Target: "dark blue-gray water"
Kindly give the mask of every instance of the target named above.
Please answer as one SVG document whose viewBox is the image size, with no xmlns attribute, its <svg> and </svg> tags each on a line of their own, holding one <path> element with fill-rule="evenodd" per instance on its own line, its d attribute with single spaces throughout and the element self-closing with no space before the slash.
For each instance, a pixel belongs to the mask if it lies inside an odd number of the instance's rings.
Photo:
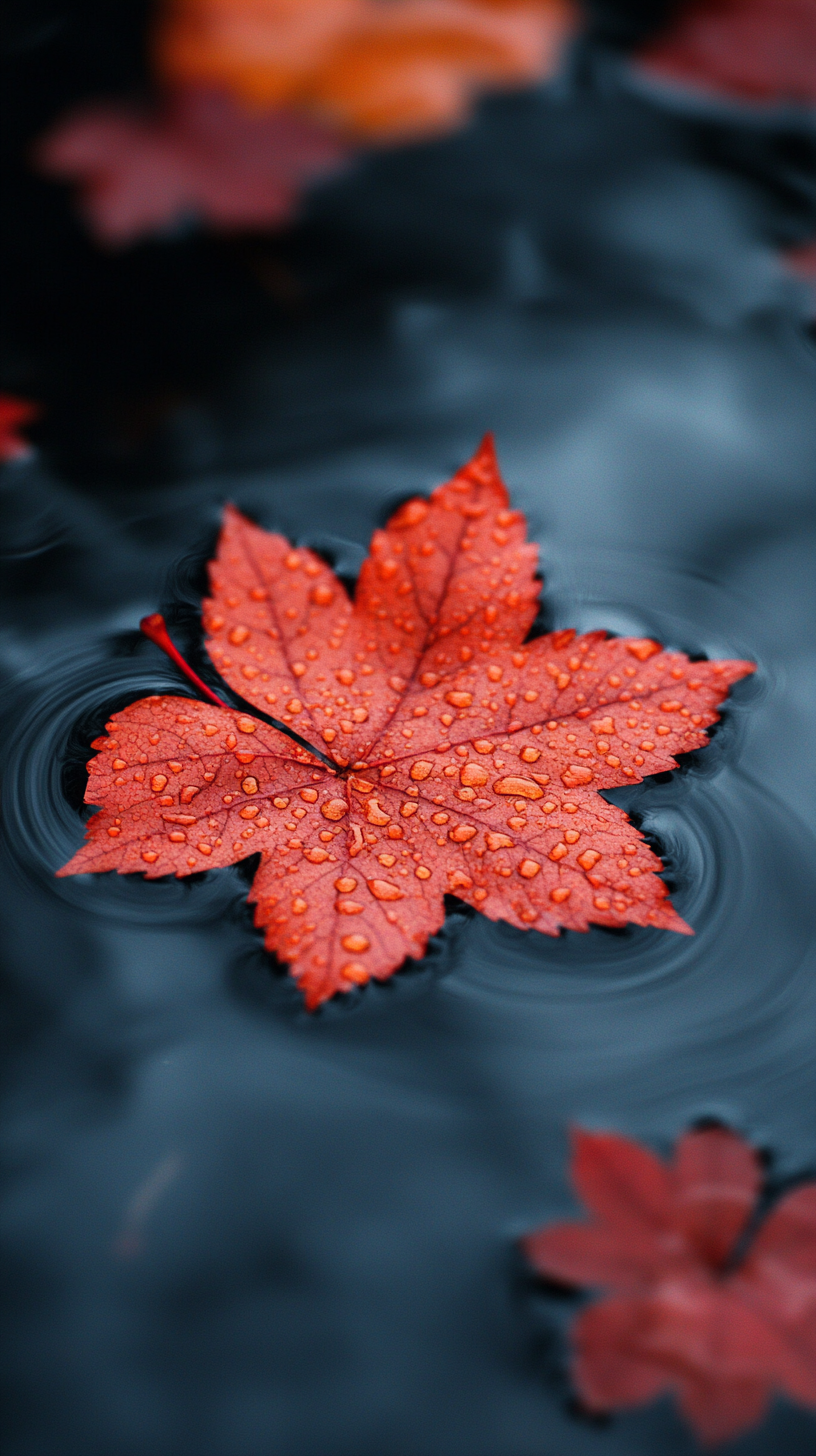
<svg viewBox="0 0 816 1456">
<path fill-rule="evenodd" d="M 8 1041 L 4 1119 L 6 1456 L 691 1456 L 696 1444 L 668 1402 L 599 1424 L 571 1406 L 563 1334 L 575 1306 L 536 1287 L 513 1250 L 520 1232 L 575 1210 L 565 1168 L 568 1123 L 615 1128 L 664 1152 L 695 1118 L 719 1117 L 766 1151 L 775 1184 L 816 1171 L 816 768 L 816 364 L 806 288 L 786 277 L 777 250 L 816 222 L 814 130 L 700 120 L 634 94 L 609 56 L 557 94 L 492 103 L 460 138 L 371 161 L 315 196 L 301 230 L 284 244 L 182 238 L 99 259 L 71 219 L 68 200 L 20 172 L 8 254 L 17 289 L 2 367 L 46 402 L 38 455 L 0 474 L 4 789 L 2 899 Z M 88 745 L 113 709 L 145 693 L 184 689 L 174 668 L 135 631 L 140 615 L 161 605 L 195 658 L 197 606 L 223 500 L 326 554 L 353 579 L 373 529 L 406 494 L 431 489 L 466 458 L 492 427 L 509 487 L 541 547 L 546 624 L 649 635 L 695 655 L 753 658 L 759 672 L 734 690 L 710 745 L 673 774 L 616 795 L 660 847 L 678 911 L 697 929 L 694 939 L 641 929 L 544 939 L 455 909 L 424 962 L 310 1017 L 252 927 L 242 869 L 155 883 L 113 876 L 53 878 L 79 841 Z M 737 1456 L 814 1456 L 816 1419 L 780 1399 L 765 1425 L 732 1445 Z M 299 278 L 305 303 L 274 298 L 281 267 Z"/>
</svg>

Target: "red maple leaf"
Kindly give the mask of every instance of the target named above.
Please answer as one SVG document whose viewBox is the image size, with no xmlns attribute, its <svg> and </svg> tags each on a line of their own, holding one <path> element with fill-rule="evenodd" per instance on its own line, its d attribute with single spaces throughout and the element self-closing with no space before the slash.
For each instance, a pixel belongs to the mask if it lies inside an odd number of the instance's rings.
<svg viewBox="0 0 816 1456">
<path fill-rule="evenodd" d="M 39 408 L 35 403 L 15 396 L 0 394 L 0 461 L 9 461 L 23 458 L 31 453 L 31 447 L 20 433 L 20 429 L 37 418 L 40 412 Z"/>
<path fill-rule="evenodd" d="M 567 1284 L 601 1287 L 610 1293 L 580 1313 L 572 1328 L 572 1376 L 588 1408 L 604 1412 L 638 1405 L 671 1390 L 701 1441 L 711 1445 L 739 1434 L 761 1419 L 775 1389 L 816 1407 L 816 1183 L 809 1183 L 782 1197 L 751 1241 L 747 1257 L 740 1255 L 746 1232 L 751 1227 L 761 1180 L 758 1156 L 742 1138 L 722 1128 L 712 1128 L 683 1135 L 668 1166 L 637 1142 L 613 1134 L 574 1132 L 572 1181 L 594 1218 L 591 1223 L 558 1223 L 525 1237 L 522 1247 L 538 1272 Z"/>
<path fill-rule="evenodd" d="M 660 77 L 750 101 L 808 104 L 816 103 L 816 0 L 691 0 L 679 12 L 672 25 L 640 52 L 640 63 Z"/>
<path fill-rule="evenodd" d="M 538 609 L 537 549 L 525 541 L 525 518 L 511 508 L 488 437 L 471 462 L 430 497 L 407 502 L 374 537 L 352 601 L 320 557 L 256 526 L 228 506 L 204 610 L 208 652 L 222 677 L 243 699 L 302 739 L 298 743 L 249 713 L 168 696 L 143 699 L 114 716 L 90 766 L 86 802 L 102 807 L 88 825 L 87 841 L 60 874 L 100 870 L 184 875 L 262 853 L 251 897 L 269 949 L 290 963 L 310 1006 L 371 977 L 387 978 L 406 957 L 419 957 L 444 918 L 444 894 L 452 893 L 490 917 L 544 932 L 633 923 L 688 932 L 658 876 L 661 864 L 622 812 L 597 792 L 675 767 L 675 755 L 701 746 L 731 683 L 754 670 L 748 662 L 696 662 L 649 641 L 561 631 L 524 642 Z"/>
<path fill-rule="evenodd" d="M 350 154 L 349 144 L 332 128 L 306 116 L 282 109 L 261 113 L 248 111 L 226 93 L 200 87 L 186 87 L 172 93 L 161 111 L 149 112 L 112 104 L 91 106 L 65 118 L 37 146 L 34 159 L 44 173 L 80 184 L 83 210 L 92 232 L 103 244 L 120 245 L 178 223 L 191 215 L 202 217 L 220 231 L 279 226 L 292 217 L 304 185 L 336 168 Z"/>
</svg>

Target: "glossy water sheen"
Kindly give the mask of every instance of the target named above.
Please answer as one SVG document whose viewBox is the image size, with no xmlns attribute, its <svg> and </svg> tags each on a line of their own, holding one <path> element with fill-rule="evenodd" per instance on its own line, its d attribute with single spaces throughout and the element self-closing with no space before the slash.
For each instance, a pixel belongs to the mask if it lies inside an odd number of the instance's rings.
<svg viewBox="0 0 816 1456">
<path fill-rule="evenodd" d="M 8 1456 L 608 1456 L 689 1456 L 695 1446 L 667 1402 L 598 1427 L 570 1413 L 561 1333 L 572 1307 L 533 1289 L 512 1252 L 515 1234 L 574 1208 L 564 1174 L 567 1123 L 614 1127 L 664 1150 L 693 1118 L 719 1116 L 769 1151 L 774 1179 L 797 1177 L 816 1167 L 814 1060 L 815 964 L 813 474 L 816 455 L 816 370 L 796 299 L 787 294 L 732 181 L 687 160 L 683 186 L 704 222 L 678 237 L 669 143 L 663 172 L 632 164 L 629 193 L 587 171 L 571 225 L 594 261 L 581 286 L 546 284 L 546 247 L 514 244 L 492 298 L 401 296 L 355 326 L 340 315 L 247 352 L 235 377 L 176 423 L 176 469 L 157 479 L 87 491 L 36 462 L 7 469 L 0 484 L 4 562 L 4 924 L 13 1036 L 4 1149 L 12 1173 L 3 1212 L 11 1327 L 5 1365 L 14 1390 Z M 225 497 L 291 539 L 316 545 L 353 577 L 373 528 L 406 493 L 430 488 L 470 453 L 484 428 L 494 427 L 511 491 L 542 547 L 546 623 L 651 635 L 693 654 L 755 658 L 759 673 L 735 690 L 711 744 L 672 777 L 615 794 L 654 838 L 693 938 L 637 929 L 544 939 L 455 910 L 424 963 L 308 1017 L 252 928 L 241 869 L 149 884 L 137 877 L 52 878 L 78 843 L 86 747 L 112 709 L 148 692 L 187 690 L 170 665 L 134 631 L 143 612 L 182 605 L 174 627 L 182 641 Z M 746 1456 L 811 1456 L 814 1418 L 780 1403 L 767 1425 L 732 1448 Z M 618 293 L 610 257 L 628 260 L 631 294 Z M 589 116 L 599 145 L 608 122 Z"/>
</svg>

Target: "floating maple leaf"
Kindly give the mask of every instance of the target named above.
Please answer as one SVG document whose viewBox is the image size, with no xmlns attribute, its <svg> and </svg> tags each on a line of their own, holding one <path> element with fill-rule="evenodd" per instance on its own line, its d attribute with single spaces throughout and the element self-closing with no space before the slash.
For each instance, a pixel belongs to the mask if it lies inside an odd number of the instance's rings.
<svg viewBox="0 0 816 1456">
<path fill-rule="evenodd" d="M 64 118 L 38 145 L 34 156 L 40 169 L 55 177 L 80 183 L 83 210 L 93 234 L 104 243 L 119 245 L 198 215 L 220 230 L 278 226 L 292 217 L 304 184 L 336 168 L 349 154 L 349 146 L 336 131 L 308 117 L 281 110 L 261 114 L 248 112 L 226 93 L 189 86 L 172 94 L 162 109 L 153 113 L 121 105 L 99 104 Z"/>
<path fill-rule="evenodd" d="M 558 1223 L 524 1238 L 524 1251 L 538 1272 L 567 1284 L 603 1287 L 610 1295 L 581 1312 L 573 1327 L 573 1378 L 588 1408 L 605 1411 L 635 1406 L 671 1390 L 700 1439 L 710 1445 L 735 1436 L 760 1420 L 777 1388 L 809 1406 L 816 1406 L 816 1183 L 809 1183 L 783 1197 L 753 1237 L 746 1257 L 737 1257 L 754 1214 L 761 1178 L 759 1160 L 746 1141 L 725 1129 L 709 1128 L 681 1137 L 669 1167 L 640 1144 L 613 1134 L 575 1133 L 572 1167 L 574 1186 L 594 1217 L 593 1223 Z"/>
<path fill-rule="evenodd" d="M 632 923 L 689 931 L 667 899 L 660 863 L 621 811 L 597 793 L 676 766 L 674 755 L 701 746 L 731 683 L 754 670 L 747 662 L 697 662 L 648 640 L 561 631 L 524 643 L 538 609 L 537 550 L 525 541 L 525 518 L 511 509 L 488 437 L 472 461 L 428 499 L 411 499 L 373 539 L 353 600 L 319 556 L 262 530 L 228 506 L 205 608 L 206 648 L 223 678 L 252 708 L 275 716 L 284 733 L 250 713 L 169 696 L 145 698 L 114 716 L 90 766 L 86 801 L 102 809 L 89 823 L 86 843 L 60 874 L 100 870 L 184 875 L 262 852 L 251 897 L 269 949 L 289 962 L 310 1006 L 356 983 L 389 976 L 407 956 L 419 957 L 444 918 L 443 896 L 451 892 L 489 917 L 545 932 Z"/>
<path fill-rule="evenodd" d="M 160 70 L 172 82 L 226 85 L 245 101 L 262 106 L 296 106 L 339 125 L 352 136 L 389 141 L 439 131 L 463 119 L 476 92 L 486 87 L 529 83 L 555 70 L 566 38 L 577 22 L 572 0 L 391 0 L 387 5 L 378 0 L 173 0 L 157 33 L 156 49 Z"/>
<path fill-rule="evenodd" d="M 661 77 L 746 100 L 813 104 L 816 100 L 816 0 L 692 0 L 680 9 L 672 25 L 640 53 L 641 64 Z"/>
<path fill-rule="evenodd" d="M 9 461 L 23 458 L 31 453 L 31 447 L 20 433 L 21 428 L 36 419 L 40 413 L 39 408 L 35 403 L 15 396 L 0 394 L 0 461 Z"/>
</svg>

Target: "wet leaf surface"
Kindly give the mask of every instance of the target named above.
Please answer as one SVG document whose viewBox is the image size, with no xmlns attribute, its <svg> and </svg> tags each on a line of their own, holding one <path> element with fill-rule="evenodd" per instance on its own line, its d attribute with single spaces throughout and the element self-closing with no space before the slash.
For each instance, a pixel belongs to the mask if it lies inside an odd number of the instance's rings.
<svg viewBox="0 0 816 1456">
<path fill-rule="evenodd" d="M 537 550 L 526 542 L 524 517 L 512 511 L 489 438 L 464 468 L 429 499 L 409 499 L 374 537 L 352 603 L 334 573 L 313 553 L 263 531 L 228 507 L 204 609 L 208 652 L 229 687 L 299 736 L 296 742 L 250 715 L 165 696 L 145 699 L 114 715 L 90 765 L 86 801 L 102 810 L 90 820 L 86 843 L 60 874 L 105 870 L 184 876 L 262 853 L 251 896 L 268 947 L 289 963 L 310 1007 L 356 984 L 387 977 L 408 957 L 419 957 L 444 918 L 444 895 L 452 893 L 489 917 L 555 936 L 561 927 L 648 925 L 687 933 L 658 874 L 661 864 L 621 809 L 600 799 L 599 793 L 675 767 L 677 755 L 701 746 L 730 684 L 754 670 L 745 662 L 691 662 L 645 638 L 610 638 L 567 630 L 525 641 L 538 609 Z"/>
</svg>

